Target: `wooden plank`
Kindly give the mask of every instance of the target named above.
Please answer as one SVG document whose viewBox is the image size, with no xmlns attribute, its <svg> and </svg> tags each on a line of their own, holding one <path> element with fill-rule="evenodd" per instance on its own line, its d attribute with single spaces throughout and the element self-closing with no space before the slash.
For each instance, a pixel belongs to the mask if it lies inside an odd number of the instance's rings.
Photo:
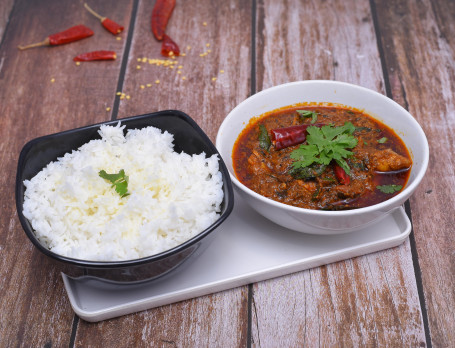
<svg viewBox="0 0 455 348">
<path fill-rule="evenodd" d="M 76 54 L 101 48 L 114 49 L 121 54 L 125 41 L 118 41 L 103 29 L 97 20 L 86 11 L 80 2 L 52 0 L 33 2 L 19 0 L 15 5 L 0 52 L 0 160 L 2 164 L 0 177 L 1 197 L 0 228 L 0 324 L 1 345 L 6 347 L 17 346 L 69 346 L 74 316 L 63 287 L 59 272 L 66 270 L 64 266 L 54 264 L 35 249 L 26 237 L 17 218 L 14 197 L 15 174 L 19 152 L 26 141 L 38 136 L 109 119 L 111 114 L 104 109 L 114 99 L 120 61 L 80 65 L 76 66 L 72 59 Z M 88 39 L 59 47 L 45 47 L 22 51 L 17 50 L 17 45 L 43 40 L 46 36 L 83 22 L 94 30 L 95 35 Z M 131 9 L 131 1 L 122 1 L 114 4 L 108 1 L 98 1 L 99 7 L 110 11 L 109 15 L 128 26 Z"/>
<path fill-rule="evenodd" d="M 254 284 L 252 337 L 254 346 L 353 346 L 414 346 L 425 345 L 425 337 L 409 242 L 395 248 L 260 283 Z M 384 85 L 369 1 L 341 1 L 333 0 L 322 2 L 312 1 L 299 6 L 291 2 L 260 1 L 257 7 L 257 90 L 290 81 L 309 79 L 334 79 L 358 84 L 384 93 Z"/>
<path fill-rule="evenodd" d="M 179 109 L 189 114 L 214 141 L 218 127 L 230 109 L 248 96 L 250 90 L 251 42 L 251 3 L 238 0 L 219 2 L 204 1 L 194 2 L 177 2 L 166 32 L 180 45 L 185 56 L 179 58 L 173 69 L 148 63 L 148 59 L 164 59 L 160 54 L 161 43 L 155 40 L 150 29 L 150 16 L 154 2 L 139 2 L 132 46 L 123 88 L 126 97 L 120 101 L 119 118 L 166 109 Z M 146 311 L 141 313 L 113 319 L 95 326 L 81 320 L 76 337 L 77 346 L 85 347 L 102 336 L 102 346 L 189 346 L 193 347 L 216 346 L 245 346 L 247 338 L 248 302 L 248 290 L 246 286 L 228 291 Z M 138 62 L 139 57 L 147 60 Z M 218 78 L 212 82 L 212 77 Z"/>
<path fill-rule="evenodd" d="M 389 76 L 392 96 L 411 112 L 423 127 L 429 141 L 430 149 L 430 164 L 426 175 L 421 185 L 411 199 L 411 209 L 413 218 L 415 241 L 423 285 L 424 296 L 432 345 L 439 347 L 455 346 L 455 279 L 454 258 L 455 242 L 453 236 L 455 196 L 455 163 L 453 157 L 455 140 L 453 132 L 455 121 L 455 87 L 453 83 L 455 79 L 455 41 L 453 37 L 455 30 L 455 2 L 440 0 L 415 3 L 414 1 L 376 1 L 378 22 L 382 38 L 381 44 L 385 54 L 385 63 Z"/>
<path fill-rule="evenodd" d="M 0 43 L 2 38 L 9 20 L 10 14 L 12 10 L 14 4 L 14 0 L 7 0 L 0 2 Z"/>
</svg>

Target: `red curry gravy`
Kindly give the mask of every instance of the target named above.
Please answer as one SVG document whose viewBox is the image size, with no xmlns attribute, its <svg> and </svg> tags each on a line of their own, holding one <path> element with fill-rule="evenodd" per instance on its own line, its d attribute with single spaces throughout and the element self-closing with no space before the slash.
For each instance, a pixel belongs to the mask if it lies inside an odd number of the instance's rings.
<svg viewBox="0 0 455 348">
<path fill-rule="evenodd" d="M 251 121 L 241 133 L 235 143 L 232 156 L 236 177 L 247 187 L 264 196 L 279 202 L 293 206 L 311 209 L 336 210 L 361 208 L 382 202 L 398 194 L 406 184 L 412 164 L 410 155 L 404 143 L 392 129 L 360 110 L 336 106 L 318 106 L 298 105 L 273 111 Z M 350 122 L 356 127 L 352 134 L 357 140 L 357 145 L 349 150 L 354 153 L 346 159 L 350 171 L 349 175 L 342 169 L 341 177 L 334 159 L 328 166 L 318 166 L 311 171 L 311 175 L 303 177 L 296 175 L 292 169 L 294 160 L 289 155 L 306 142 L 277 149 L 277 142 L 273 142 L 272 130 L 302 125 L 321 127 L 323 125 L 343 126 L 346 122 Z M 271 143 L 269 149 L 264 149 L 260 140 L 261 128 L 270 137 Z M 304 117 L 296 110 L 306 110 L 316 112 L 316 118 Z"/>
</svg>

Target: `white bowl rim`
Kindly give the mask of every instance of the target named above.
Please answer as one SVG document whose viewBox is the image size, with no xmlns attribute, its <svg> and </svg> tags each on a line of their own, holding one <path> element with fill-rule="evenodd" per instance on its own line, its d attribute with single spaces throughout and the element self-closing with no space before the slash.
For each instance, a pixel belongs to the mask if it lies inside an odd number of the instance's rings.
<svg viewBox="0 0 455 348">
<path fill-rule="evenodd" d="M 405 109 L 399 104 L 392 99 L 378 92 L 368 88 L 345 82 L 330 80 L 301 80 L 277 85 L 263 90 L 245 99 L 229 112 L 219 128 L 216 139 L 216 147 L 221 150 L 221 135 L 236 110 L 253 99 L 273 92 L 278 89 L 285 88 L 293 85 L 310 84 L 326 84 L 341 87 L 345 86 L 351 88 L 358 89 L 376 96 L 384 101 L 393 105 L 409 116 L 409 122 L 413 123 L 419 134 L 415 135 L 424 141 L 423 146 L 424 150 L 422 156 L 423 161 L 421 167 L 411 184 L 407 183 L 405 188 L 397 195 L 385 201 L 370 206 L 348 210 L 334 211 L 310 209 L 292 206 L 271 199 L 263 196 L 250 189 L 239 181 L 233 173 L 228 169 L 232 181 L 237 188 L 267 204 L 271 205 L 275 207 L 285 209 L 290 212 L 300 213 L 305 212 L 309 213 L 315 216 L 327 217 L 336 216 L 354 216 L 376 211 L 388 211 L 411 196 L 423 178 L 427 169 L 429 161 L 429 147 L 427 138 L 422 128 L 415 118 Z M 274 110 L 269 110 L 262 113 L 266 113 Z M 251 115 L 254 117 L 259 115 Z"/>
</svg>

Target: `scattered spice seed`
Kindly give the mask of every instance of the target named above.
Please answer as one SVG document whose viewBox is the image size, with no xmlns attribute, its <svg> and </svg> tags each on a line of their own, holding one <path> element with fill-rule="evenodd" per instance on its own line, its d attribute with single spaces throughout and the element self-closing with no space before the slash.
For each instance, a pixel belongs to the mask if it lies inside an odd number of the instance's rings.
<svg viewBox="0 0 455 348">
<path fill-rule="evenodd" d="M 129 100 L 131 98 L 130 95 L 126 95 L 126 99 Z"/>
<path fill-rule="evenodd" d="M 122 40 L 122 37 L 118 36 L 116 38 L 117 42 L 118 41 Z"/>
<path fill-rule="evenodd" d="M 224 70 L 220 70 L 220 73 L 224 73 L 225 71 Z"/>
<path fill-rule="evenodd" d="M 78 61 L 74 64 L 76 64 L 76 66 L 80 66 L 81 63 Z"/>
<path fill-rule="evenodd" d="M 119 96 L 123 93 L 120 92 L 117 92 L 116 95 Z"/>
<path fill-rule="evenodd" d="M 146 83 L 148 84 L 145 86 L 150 87 L 153 85 L 151 83 Z"/>
<path fill-rule="evenodd" d="M 157 84 L 161 83 L 160 82 L 160 80 L 158 79 L 154 82 Z"/>
<path fill-rule="evenodd" d="M 140 85 L 140 88 L 143 89 L 146 87 L 144 85 Z"/>
<path fill-rule="evenodd" d="M 212 81 L 216 81 L 218 79 L 216 77 L 212 77 Z"/>
<path fill-rule="evenodd" d="M 107 111 L 109 112 L 111 109 L 110 107 L 107 107 L 106 110 Z"/>
<path fill-rule="evenodd" d="M 53 83 L 55 82 L 55 79 L 53 78 L 51 78 L 50 82 Z"/>
<path fill-rule="evenodd" d="M 207 22 L 203 22 L 203 26 L 207 26 Z"/>
<path fill-rule="evenodd" d="M 138 65 L 137 64 L 136 69 L 140 70 L 138 69 L 141 69 L 141 67 L 142 66 Z"/>
</svg>

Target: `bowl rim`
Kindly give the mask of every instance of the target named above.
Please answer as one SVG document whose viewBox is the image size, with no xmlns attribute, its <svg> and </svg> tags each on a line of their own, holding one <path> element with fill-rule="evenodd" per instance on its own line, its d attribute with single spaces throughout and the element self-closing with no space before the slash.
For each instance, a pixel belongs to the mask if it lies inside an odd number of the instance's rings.
<svg viewBox="0 0 455 348">
<path fill-rule="evenodd" d="M 334 211 L 310 209 L 292 206 L 276 201 L 261 195 L 252 190 L 239 181 L 234 174 L 228 169 L 231 179 L 235 186 L 247 194 L 254 197 L 262 202 L 277 208 L 281 208 L 293 213 L 307 213 L 317 217 L 334 217 L 341 216 L 345 217 L 354 216 L 381 210 L 388 211 L 398 204 L 410 197 L 420 183 L 424 176 L 428 167 L 429 159 L 429 147 L 427 138 L 422 128 L 415 118 L 404 108 L 392 99 L 378 92 L 368 88 L 346 82 L 331 80 L 301 80 L 273 86 L 265 89 L 245 99 L 230 111 L 220 126 L 216 138 L 216 145 L 220 152 L 223 148 L 222 137 L 223 132 L 228 126 L 229 122 L 235 118 L 235 113 L 246 104 L 250 103 L 256 99 L 267 95 L 273 93 L 277 90 L 302 85 L 328 85 L 332 87 L 346 87 L 356 89 L 380 99 L 382 102 L 391 104 L 407 116 L 409 120 L 417 130 L 415 136 L 421 139 L 423 143 L 422 165 L 411 183 L 408 182 L 403 190 L 395 196 L 382 202 L 369 206 L 355 209 Z M 250 118 L 261 115 L 274 110 L 267 110 L 258 115 L 252 115 Z M 232 156 L 232 149 L 230 149 L 230 156 Z M 351 107 L 357 107 L 352 105 Z M 386 124 L 386 122 L 380 121 Z"/>
<path fill-rule="evenodd" d="M 15 195 L 16 201 L 16 208 L 20 222 L 25 233 L 32 243 L 44 254 L 58 261 L 80 267 L 102 269 L 108 269 L 137 266 L 156 261 L 161 260 L 169 256 L 180 252 L 198 242 L 216 229 L 231 214 L 234 204 L 234 198 L 232 182 L 227 168 L 218 150 L 208 136 L 190 116 L 179 110 L 169 109 L 145 114 L 101 122 L 42 136 L 32 139 L 25 144 L 22 149 L 19 156 L 16 175 Z M 164 116 L 171 118 L 172 117 L 181 119 L 194 129 L 213 152 L 218 156 L 219 164 L 219 170 L 222 174 L 223 178 L 223 184 L 226 188 L 223 199 L 225 203 L 225 211 L 220 215 L 218 219 L 204 230 L 186 241 L 170 249 L 149 256 L 136 259 L 113 261 L 104 261 L 86 260 L 69 257 L 53 252 L 41 244 L 31 229 L 27 225 L 27 220 L 23 214 L 23 210 L 20 197 L 24 192 L 21 175 L 26 155 L 31 149 L 36 144 L 52 137 L 75 133 L 89 129 L 98 128 L 102 125 L 116 125 L 120 121 L 122 125 L 133 121 Z"/>
</svg>

